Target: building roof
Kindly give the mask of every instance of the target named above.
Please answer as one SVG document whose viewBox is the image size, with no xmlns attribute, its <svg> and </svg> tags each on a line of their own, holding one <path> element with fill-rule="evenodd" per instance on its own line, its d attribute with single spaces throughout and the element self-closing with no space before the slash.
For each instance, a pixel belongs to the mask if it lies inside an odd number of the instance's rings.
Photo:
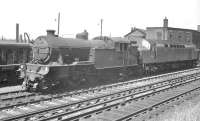
<svg viewBox="0 0 200 121">
<path fill-rule="evenodd" d="M 166 40 L 163 41 L 157 40 L 145 39 L 148 41 L 152 44 L 170 44 L 174 45 L 172 44 L 177 45 L 175 44 L 182 45 L 194 45 L 191 43 L 182 43 L 174 41 Z"/>
<path fill-rule="evenodd" d="M 166 28 L 170 30 L 179 30 L 186 31 L 199 32 L 200 33 L 198 30 L 187 29 L 181 28 L 167 27 L 148 27 L 145 29 L 161 29 Z"/>
<path fill-rule="evenodd" d="M 112 37 L 111 39 L 115 42 L 128 43 L 130 43 L 130 40 L 126 39 L 128 38 L 116 37 Z"/>
<path fill-rule="evenodd" d="M 130 32 L 127 34 L 123 36 L 126 37 L 136 31 L 138 31 L 145 35 L 146 35 L 146 33 L 144 29 L 142 29 L 134 27 L 135 28 L 132 28 Z"/>
</svg>

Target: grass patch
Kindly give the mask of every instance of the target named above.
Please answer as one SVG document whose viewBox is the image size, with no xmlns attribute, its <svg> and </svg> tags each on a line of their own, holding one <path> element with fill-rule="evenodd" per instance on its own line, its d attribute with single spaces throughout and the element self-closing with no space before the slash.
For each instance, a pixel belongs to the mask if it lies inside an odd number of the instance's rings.
<svg viewBox="0 0 200 121">
<path fill-rule="evenodd" d="M 154 119 L 148 120 L 151 121 L 200 121 L 200 102 L 196 103 L 188 102 L 186 102 L 182 104 L 178 106 L 177 106 L 173 109 L 171 109 Z"/>
</svg>

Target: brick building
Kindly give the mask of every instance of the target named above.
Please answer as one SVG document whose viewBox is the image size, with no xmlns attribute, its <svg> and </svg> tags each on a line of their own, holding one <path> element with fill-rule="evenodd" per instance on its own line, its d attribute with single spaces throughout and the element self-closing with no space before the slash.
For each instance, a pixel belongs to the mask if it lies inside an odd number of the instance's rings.
<svg viewBox="0 0 200 121">
<path fill-rule="evenodd" d="M 133 27 L 135 28 L 131 28 L 131 31 L 127 34 L 124 36 L 126 38 L 133 43 L 136 44 L 141 41 L 141 40 L 146 38 L 146 34 L 145 30 L 137 28 Z"/>
<path fill-rule="evenodd" d="M 166 17 L 163 22 L 163 27 L 147 27 L 146 30 L 146 39 L 153 40 L 165 41 L 165 40 L 175 44 L 195 44 L 199 49 L 200 47 L 200 28 L 199 26 L 199 31 L 197 30 L 186 29 L 178 28 L 168 27 L 168 20 Z"/>
</svg>

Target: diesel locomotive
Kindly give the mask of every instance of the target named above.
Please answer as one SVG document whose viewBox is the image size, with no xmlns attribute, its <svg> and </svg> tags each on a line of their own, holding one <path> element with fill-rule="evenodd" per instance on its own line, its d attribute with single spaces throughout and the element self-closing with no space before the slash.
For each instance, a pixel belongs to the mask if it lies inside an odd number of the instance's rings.
<svg viewBox="0 0 200 121">
<path fill-rule="evenodd" d="M 125 81 L 131 78 L 144 74 L 149 74 L 157 71 L 166 70 L 176 69 L 181 68 L 190 68 L 196 66 L 198 58 L 198 51 L 196 47 L 193 43 L 189 42 L 174 42 L 168 39 L 161 40 L 163 38 L 155 39 L 156 38 L 150 39 L 153 36 L 152 31 L 148 39 L 141 38 L 136 40 L 131 40 L 125 37 L 97 37 L 92 40 L 87 40 L 87 37 L 81 38 L 65 38 L 59 37 L 55 35 L 53 30 L 48 30 L 46 36 L 40 36 L 34 41 L 32 49 L 33 53 L 33 59 L 31 63 L 21 64 L 21 76 L 24 80 L 22 87 L 29 91 L 42 90 L 57 88 L 62 86 L 70 90 L 75 89 L 94 86 L 111 83 L 117 83 L 115 82 Z"/>
</svg>

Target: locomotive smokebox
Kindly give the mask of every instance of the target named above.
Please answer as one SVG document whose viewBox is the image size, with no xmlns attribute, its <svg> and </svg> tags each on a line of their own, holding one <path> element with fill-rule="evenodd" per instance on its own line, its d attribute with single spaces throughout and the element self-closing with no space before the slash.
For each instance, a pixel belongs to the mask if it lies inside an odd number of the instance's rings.
<svg viewBox="0 0 200 121">
<path fill-rule="evenodd" d="M 47 34 L 47 36 L 55 36 L 55 30 L 46 30 Z"/>
</svg>

